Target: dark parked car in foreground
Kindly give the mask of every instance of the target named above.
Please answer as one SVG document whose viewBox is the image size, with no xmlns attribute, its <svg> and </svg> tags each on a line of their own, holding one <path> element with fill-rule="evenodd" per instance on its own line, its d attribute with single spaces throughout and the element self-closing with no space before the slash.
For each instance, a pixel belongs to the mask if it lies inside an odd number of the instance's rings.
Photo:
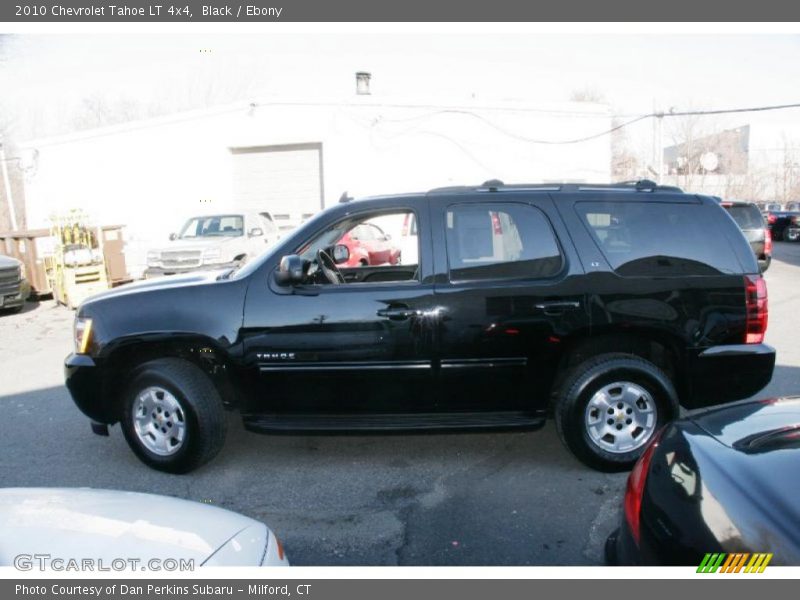
<svg viewBox="0 0 800 600">
<path fill-rule="evenodd" d="M 800 566 L 800 401 L 800 397 L 773 400 L 753 401 L 715 409 L 671 423 L 658 433 L 630 473 L 624 504 L 624 517 L 620 529 L 611 535 L 606 544 L 606 560 L 612 564 L 631 565 L 700 565 L 706 553 L 773 553 L 770 564 Z"/>
<path fill-rule="evenodd" d="M 775 350 L 763 343 L 768 320 L 766 284 L 743 233 L 713 198 L 688 194 L 647 181 L 610 185 L 508 185 L 492 180 L 478 187 L 443 188 L 424 193 L 345 201 L 318 214 L 261 257 L 239 268 L 137 283 L 99 294 L 83 303 L 75 316 L 75 352 L 66 359 L 66 383 L 78 407 L 94 422 L 94 431 L 107 434 L 109 425 L 119 422 L 132 450 L 152 468 L 184 473 L 208 461 L 221 449 L 225 436 L 225 408 L 238 408 L 248 429 L 259 431 L 369 431 L 539 427 L 552 410 L 562 440 L 579 459 L 598 469 L 629 469 L 658 428 L 676 416 L 680 406 L 692 408 L 749 397 L 771 381 Z M 347 268 L 348 248 L 337 243 L 346 234 L 368 220 L 390 216 L 400 223 L 414 213 L 418 262 Z"/>
<path fill-rule="evenodd" d="M 0 313 L 5 311 L 18 312 L 22 310 L 31 290 L 30 285 L 25 276 L 23 264 L 19 260 L 6 256 L 0 255 Z"/>
<path fill-rule="evenodd" d="M 736 222 L 748 240 L 762 272 L 768 270 L 772 257 L 772 242 L 771 233 L 757 205 L 753 203 L 740 201 L 722 201 L 721 204 Z"/>
</svg>

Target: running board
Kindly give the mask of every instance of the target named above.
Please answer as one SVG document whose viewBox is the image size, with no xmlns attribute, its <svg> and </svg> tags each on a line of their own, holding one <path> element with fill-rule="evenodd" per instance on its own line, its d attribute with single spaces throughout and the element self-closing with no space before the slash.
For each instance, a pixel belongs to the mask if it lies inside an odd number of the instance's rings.
<svg viewBox="0 0 800 600">
<path fill-rule="evenodd" d="M 543 427 L 545 420 L 544 415 L 535 413 L 519 411 L 504 411 L 500 412 L 403 413 L 311 414 L 296 413 L 243 415 L 245 429 L 258 432 L 377 432 L 431 430 L 464 430 L 521 428 L 531 429 Z"/>
</svg>

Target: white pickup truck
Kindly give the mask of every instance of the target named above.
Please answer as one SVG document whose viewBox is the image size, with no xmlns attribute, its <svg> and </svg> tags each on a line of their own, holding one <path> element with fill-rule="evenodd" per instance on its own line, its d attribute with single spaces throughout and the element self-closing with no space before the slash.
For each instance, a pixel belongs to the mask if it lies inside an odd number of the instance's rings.
<svg viewBox="0 0 800 600">
<path fill-rule="evenodd" d="M 232 212 L 210 215 L 196 216 L 189 219 L 178 233 L 171 234 L 169 243 L 159 248 L 150 249 L 147 253 L 147 268 L 144 273 L 145 279 L 200 270 L 222 269 L 237 266 L 258 255 L 280 239 L 281 234 L 272 217 L 268 212 Z"/>
</svg>

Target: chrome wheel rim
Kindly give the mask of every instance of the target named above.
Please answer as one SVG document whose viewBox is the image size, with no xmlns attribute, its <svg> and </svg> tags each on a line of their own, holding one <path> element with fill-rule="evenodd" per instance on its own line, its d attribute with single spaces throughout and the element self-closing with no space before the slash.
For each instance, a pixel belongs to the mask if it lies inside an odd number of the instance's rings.
<svg viewBox="0 0 800 600">
<path fill-rule="evenodd" d="M 657 408 L 651 395 L 646 389 L 632 382 L 620 381 L 606 385 L 596 392 L 588 402 L 585 413 L 585 425 L 590 439 L 598 447 L 610 453 L 621 454 L 639 449 L 649 441 L 655 431 L 657 423 Z"/>
<path fill-rule="evenodd" d="M 143 390 L 137 395 L 134 405 L 133 426 L 138 439 L 147 450 L 159 456 L 169 456 L 178 452 L 183 445 L 186 437 L 186 416 L 184 410 L 175 396 L 162 387 L 152 386 Z"/>
</svg>

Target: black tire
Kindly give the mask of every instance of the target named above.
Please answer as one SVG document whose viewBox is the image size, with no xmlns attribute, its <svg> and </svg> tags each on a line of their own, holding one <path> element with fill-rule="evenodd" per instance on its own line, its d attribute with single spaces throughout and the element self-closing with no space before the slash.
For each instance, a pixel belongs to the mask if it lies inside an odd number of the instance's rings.
<svg viewBox="0 0 800 600">
<path fill-rule="evenodd" d="M 563 443 L 581 462 L 598 470 L 612 472 L 630 469 L 646 447 L 646 443 L 628 452 L 611 452 L 601 447 L 590 436 L 586 422 L 587 407 L 594 394 L 605 386 L 617 382 L 630 382 L 643 389 L 650 395 L 656 410 L 656 423 L 645 439 L 651 439 L 656 431 L 677 414 L 678 400 L 674 386 L 667 375 L 652 363 L 634 355 L 617 353 L 608 353 L 591 358 L 573 368 L 562 381 L 555 408 L 555 414 L 557 429 Z"/>
<path fill-rule="evenodd" d="M 152 468 L 171 473 L 187 473 L 210 461 L 223 447 L 226 434 L 227 419 L 219 393 L 210 379 L 199 367 L 188 361 L 177 358 L 162 358 L 145 363 L 138 368 L 125 392 L 121 426 L 127 442 L 139 459 Z M 147 448 L 136 432 L 134 424 L 135 407 L 139 393 L 153 385 L 166 390 L 177 400 L 183 412 L 182 416 L 185 429 L 185 436 L 178 450 L 167 456 L 161 456 Z"/>
</svg>

